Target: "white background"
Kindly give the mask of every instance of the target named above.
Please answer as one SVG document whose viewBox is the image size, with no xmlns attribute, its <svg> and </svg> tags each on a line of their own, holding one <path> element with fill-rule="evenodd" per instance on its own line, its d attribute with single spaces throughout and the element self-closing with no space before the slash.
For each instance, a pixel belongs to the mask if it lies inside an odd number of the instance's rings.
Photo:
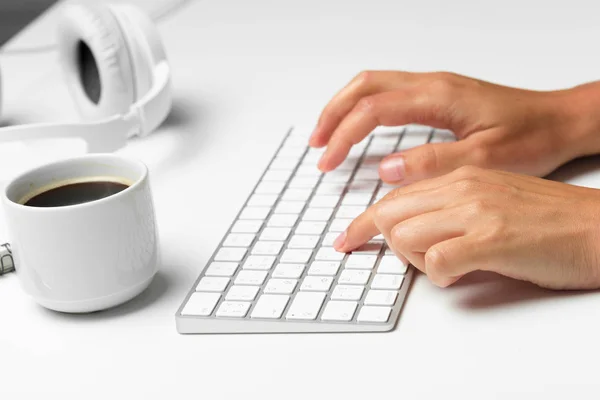
<svg viewBox="0 0 600 400">
<path fill-rule="evenodd" d="M 527 399 L 598 398 L 600 347 L 600 293 L 555 293 L 488 274 L 473 274 L 449 289 L 434 288 L 423 276 L 417 276 L 395 332 L 380 334 L 181 336 L 175 330 L 174 313 L 256 181 L 289 126 L 298 122 L 310 127 L 321 108 L 334 93 L 363 69 L 449 70 L 508 85 L 540 89 L 561 88 L 600 78 L 598 6 L 593 1 L 335 1 L 197 0 L 158 25 L 173 69 L 174 108 L 171 116 L 159 132 L 145 140 L 132 143 L 120 153 L 138 156 L 150 166 L 165 263 L 148 291 L 130 303 L 111 311 L 85 316 L 62 315 L 40 308 L 22 292 L 15 274 L 0 279 L 0 399 L 41 398 L 80 399 L 130 398 L 283 399 L 384 399 Z M 3 80 L 3 123 L 11 124 L 76 118 L 51 54 L 28 56 L 0 56 Z M 1 144 L 1 180 L 35 162 L 76 153 L 78 147 L 38 147 Z M 587 160 L 563 168 L 555 177 L 578 184 L 600 186 L 597 160 Z M 19 37 L 11 46 L 46 44 L 53 36 L 52 14 Z M 164 3 L 138 1 L 147 11 Z M 0 217 L 0 234 L 5 233 Z"/>
</svg>

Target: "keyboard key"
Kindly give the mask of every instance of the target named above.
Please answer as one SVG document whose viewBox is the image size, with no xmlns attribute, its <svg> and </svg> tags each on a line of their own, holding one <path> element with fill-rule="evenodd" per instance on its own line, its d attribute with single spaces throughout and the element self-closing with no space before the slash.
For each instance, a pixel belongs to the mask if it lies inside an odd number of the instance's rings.
<svg viewBox="0 0 600 400">
<path fill-rule="evenodd" d="M 347 183 L 352 175 L 352 171 L 339 171 L 335 170 L 330 172 L 329 172 L 324 175 L 322 181 L 328 183 L 343 183 L 343 184 Z"/>
<path fill-rule="evenodd" d="M 336 218 L 349 218 L 353 219 L 357 217 L 361 214 L 366 210 L 366 206 L 342 206 L 344 205 L 340 206 L 336 212 Z"/>
<path fill-rule="evenodd" d="M 301 165 L 297 170 L 295 174 L 295 176 L 300 177 L 306 177 L 304 176 L 313 177 L 320 177 L 323 173 L 317 168 L 316 163 L 312 165 Z"/>
<path fill-rule="evenodd" d="M 216 313 L 216 316 L 221 317 L 226 317 L 241 318 L 245 317 L 249 309 L 251 304 L 250 302 L 232 301 L 224 301 L 219 307 Z"/>
<path fill-rule="evenodd" d="M 257 255 L 278 255 L 280 252 L 284 243 L 285 242 L 271 241 L 258 241 L 253 247 L 250 254 Z"/>
<path fill-rule="evenodd" d="M 364 181 L 354 181 L 349 185 L 348 190 L 349 193 L 373 193 L 377 186 L 378 182 L 376 181 L 366 181 L 362 180 Z"/>
<path fill-rule="evenodd" d="M 272 277 L 277 278 L 298 279 L 302 274 L 305 268 L 304 264 L 282 264 L 277 264 L 277 266 L 273 272 Z"/>
<path fill-rule="evenodd" d="M 320 236 L 312 235 L 294 235 L 289 242 L 287 247 L 291 249 L 314 249 L 320 239 Z"/>
<path fill-rule="evenodd" d="M 339 195 L 343 193 L 345 189 L 345 185 L 343 184 L 329 183 L 320 183 L 316 191 L 317 196 L 318 195 Z"/>
<path fill-rule="evenodd" d="M 304 249 L 286 249 L 282 255 L 280 261 L 283 263 L 301 263 L 303 264 L 308 262 L 312 254 L 312 250 Z"/>
<path fill-rule="evenodd" d="M 389 318 L 391 311 L 391 307 L 379 306 L 363 306 L 360 311 L 356 321 L 361 322 L 387 322 Z"/>
<path fill-rule="evenodd" d="M 247 203 L 248 206 L 259 206 L 272 207 L 273 205 L 276 201 L 278 197 L 277 195 L 271 194 L 255 194 L 250 197 L 250 198 Z"/>
<path fill-rule="evenodd" d="M 264 290 L 264 293 L 279 294 L 292 294 L 297 284 L 297 279 L 278 279 L 274 278 L 269 280 Z"/>
<path fill-rule="evenodd" d="M 326 233 L 321 244 L 323 245 L 321 246 L 333 246 L 335 239 L 341 234 L 337 232 L 329 232 L 327 233 Z"/>
<path fill-rule="evenodd" d="M 340 261 L 344 258 L 345 254 L 337 251 L 332 247 L 323 247 L 318 250 L 318 251 L 316 255 L 315 260 L 328 261 Z"/>
<path fill-rule="evenodd" d="M 369 305 L 376 305 L 391 306 L 395 303 L 397 296 L 397 292 L 388 290 L 369 290 L 365 299 L 364 304 Z"/>
<path fill-rule="evenodd" d="M 329 290 L 333 281 L 333 277 L 315 276 L 307 276 L 303 281 L 300 290 L 305 291 L 322 291 L 324 292 Z"/>
<path fill-rule="evenodd" d="M 252 243 L 256 235 L 252 234 L 230 233 L 223 242 L 223 246 L 230 247 L 249 247 Z"/>
<path fill-rule="evenodd" d="M 286 182 L 282 181 L 278 182 L 262 182 L 258 184 L 254 192 L 254 193 L 259 194 L 272 194 L 279 195 L 285 186 Z"/>
<path fill-rule="evenodd" d="M 266 271 L 243 270 L 238 273 L 234 283 L 237 285 L 254 285 L 252 286 L 262 285 L 266 279 L 267 273 Z"/>
<path fill-rule="evenodd" d="M 376 255 L 379 254 L 383 246 L 383 242 L 381 241 L 376 241 L 372 240 L 351 251 L 354 254 L 372 254 Z"/>
<path fill-rule="evenodd" d="M 304 202 L 308 200 L 308 199 L 312 193 L 312 189 L 304 189 L 288 188 L 282 196 L 282 200 L 289 201 L 300 201 Z"/>
<path fill-rule="evenodd" d="M 347 157 L 336 169 L 336 170 L 343 171 L 353 171 L 355 168 L 358 162 L 358 157 Z"/>
<path fill-rule="evenodd" d="M 408 266 L 405 264 L 398 258 L 394 255 L 384 255 L 381 259 L 377 271 L 378 273 L 387 274 L 406 274 Z"/>
<path fill-rule="evenodd" d="M 289 295 L 269 294 L 263 294 L 259 299 L 256 304 L 251 314 L 251 318 L 258 318 L 279 319 L 282 315 L 285 308 L 289 300 Z"/>
<path fill-rule="evenodd" d="M 260 240 L 265 241 L 283 241 L 287 240 L 291 232 L 291 228 L 283 228 L 267 227 L 261 232 Z"/>
<path fill-rule="evenodd" d="M 200 281 L 196 287 L 196 291 L 209 292 L 223 292 L 229 283 L 230 279 L 226 277 L 208 277 L 204 276 Z"/>
<path fill-rule="evenodd" d="M 275 209 L 275 214 L 300 214 L 304 208 L 305 204 L 304 202 L 280 201 Z"/>
<path fill-rule="evenodd" d="M 351 321 L 355 313 L 357 306 L 357 302 L 353 301 L 339 301 L 333 300 L 328 302 L 325 308 L 321 318 L 322 320 L 339 321 Z"/>
<path fill-rule="evenodd" d="M 226 300 L 241 301 L 254 301 L 258 292 L 260 288 L 259 286 L 245 286 L 233 285 L 229 290 L 226 296 Z"/>
<path fill-rule="evenodd" d="M 346 229 L 350 224 L 353 220 L 354 219 L 347 219 L 335 218 L 331 223 L 329 227 L 329 232 L 342 232 L 346 230 Z"/>
<path fill-rule="evenodd" d="M 263 221 L 257 220 L 237 220 L 231 229 L 231 233 L 257 233 L 263 225 Z"/>
<path fill-rule="evenodd" d="M 292 179 L 289 184 L 288 187 L 293 188 L 311 188 L 315 187 L 319 180 L 319 176 L 297 176 Z"/>
<path fill-rule="evenodd" d="M 245 207 L 240 214 L 239 219 L 244 220 L 265 220 L 268 215 L 271 209 L 268 207 Z"/>
<path fill-rule="evenodd" d="M 244 257 L 248 249 L 244 248 L 223 247 L 219 249 L 214 258 L 215 261 L 241 261 Z"/>
<path fill-rule="evenodd" d="M 272 181 L 277 181 L 286 182 L 290 178 L 292 170 L 268 170 L 264 175 L 262 179 L 263 182 Z"/>
<path fill-rule="evenodd" d="M 361 269 L 372 270 L 377 260 L 377 255 L 350 254 L 347 259 L 345 264 L 345 268 L 350 269 Z"/>
<path fill-rule="evenodd" d="M 305 221 L 328 221 L 333 213 L 333 208 L 308 208 L 301 218 Z"/>
<path fill-rule="evenodd" d="M 369 204 L 371 199 L 372 195 L 368 193 L 348 193 L 343 197 L 341 205 L 350 205 L 365 206 Z"/>
<path fill-rule="evenodd" d="M 298 163 L 299 158 L 293 157 L 281 157 L 279 156 L 274 158 L 270 166 L 269 167 L 270 170 L 293 170 L 296 166 Z"/>
<path fill-rule="evenodd" d="M 365 285 L 368 281 L 370 277 L 371 272 L 367 270 L 343 270 L 338 279 L 338 283 L 343 284 L 350 284 Z"/>
<path fill-rule="evenodd" d="M 376 274 L 371 283 L 371 288 L 376 289 L 391 289 L 395 290 L 399 289 L 403 281 L 403 275 L 380 274 Z"/>
<path fill-rule="evenodd" d="M 360 167 L 362 168 L 359 168 L 354 176 L 354 180 L 373 180 L 377 181 L 380 179 L 378 170 L 376 169 L 366 168 Z"/>
<path fill-rule="evenodd" d="M 335 287 L 332 293 L 331 298 L 337 300 L 360 300 L 363 294 L 364 290 L 364 286 L 350 285 L 344 285 L 340 284 Z"/>
<path fill-rule="evenodd" d="M 294 232 L 298 234 L 317 235 L 321 235 L 325 228 L 326 224 L 325 222 L 313 221 L 301 221 L 297 226 Z"/>
<path fill-rule="evenodd" d="M 205 273 L 206 276 L 216 276 L 229 277 L 233 276 L 238 268 L 238 263 L 234 262 L 212 262 L 207 269 Z"/>
<path fill-rule="evenodd" d="M 328 208 L 330 207 L 334 207 L 338 204 L 340 197 L 339 195 L 315 195 L 310 202 L 310 207 L 315 208 L 320 207 L 324 207 Z"/>
<path fill-rule="evenodd" d="M 294 320 L 314 320 L 319 313 L 325 298 L 325 293 L 319 292 L 299 292 L 294 299 L 286 316 L 287 319 Z"/>
<path fill-rule="evenodd" d="M 430 129 L 428 129 L 427 133 L 415 132 L 406 132 L 401 139 L 398 148 L 400 150 L 405 150 L 419 146 L 427 143 Z"/>
<path fill-rule="evenodd" d="M 243 265 L 243 269 L 252 270 L 261 270 L 263 271 L 271 269 L 275 261 L 276 257 L 267 255 L 250 255 L 246 260 Z"/>
<path fill-rule="evenodd" d="M 308 275 L 335 276 L 339 269 L 340 265 L 340 261 L 313 261 L 308 272 Z"/>
<path fill-rule="evenodd" d="M 293 227 L 298 219 L 298 215 L 294 214 L 273 214 L 269 219 L 267 226 L 270 227 Z"/>
<path fill-rule="evenodd" d="M 181 313 L 184 315 L 209 316 L 213 311 L 215 307 L 221 296 L 221 294 L 217 293 L 195 292 L 190 297 L 183 309 Z"/>
</svg>

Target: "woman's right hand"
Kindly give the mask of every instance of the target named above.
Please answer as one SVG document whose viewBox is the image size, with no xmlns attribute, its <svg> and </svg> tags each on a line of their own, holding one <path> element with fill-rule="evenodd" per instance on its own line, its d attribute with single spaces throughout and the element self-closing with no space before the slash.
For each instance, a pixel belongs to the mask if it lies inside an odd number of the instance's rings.
<svg viewBox="0 0 600 400">
<path fill-rule="evenodd" d="M 352 146 L 360 142 L 377 126 L 397 126 L 411 124 L 420 124 L 453 131 L 459 140 L 455 142 L 428 144 L 387 156 L 379 166 L 380 177 L 387 183 L 402 185 L 446 174 L 463 165 L 469 165 L 539 176 L 545 176 L 563 164 L 575 158 L 600 152 L 600 84 L 588 84 L 565 90 L 544 92 L 512 88 L 449 73 L 412 73 L 388 71 L 362 72 L 336 95 L 324 109 L 309 143 L 312 147 L 327 147 L 318 165 L 323 172 L 331 171 L 343 162 Z"/>
</svg>

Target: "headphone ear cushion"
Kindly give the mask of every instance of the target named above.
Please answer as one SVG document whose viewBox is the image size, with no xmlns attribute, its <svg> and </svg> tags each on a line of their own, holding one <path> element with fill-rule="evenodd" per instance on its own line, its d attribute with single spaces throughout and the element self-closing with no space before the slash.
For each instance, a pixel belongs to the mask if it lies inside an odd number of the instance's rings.
<svg viewBox="0 0 600 400">
<path fill-rule="evenodd" d="M 66 7 L 62 15 L 58 30 L 59 58 L 67 85 L 75 103 L 83 117 L 90 119 L 106 118 L 114 115 L 127 113 L 134 100 L 135 87 L 132 63 L 123 33 L 117 20 L 108 8 L 104 6 L 71 5 Z"/>
</svg>

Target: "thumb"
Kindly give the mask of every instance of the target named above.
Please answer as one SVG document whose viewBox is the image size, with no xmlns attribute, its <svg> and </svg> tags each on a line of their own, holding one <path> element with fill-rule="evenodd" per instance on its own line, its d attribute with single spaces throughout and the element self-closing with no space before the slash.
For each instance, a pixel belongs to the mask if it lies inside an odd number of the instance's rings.
<svg viewBox="0 0 600 400">
<path fill-rule="evenodd" d="M 388 184 L 402 185 L 446 174 L 463 165 L 472 165 L 481 166 L 483 149 L 479 143 L 467 139 L 454 142 L 431 143 L 419 146 L 397 153 L 388 156 L 381 161 L 379 168 L 379 173 L 382 180 Z"/>
</svg>

